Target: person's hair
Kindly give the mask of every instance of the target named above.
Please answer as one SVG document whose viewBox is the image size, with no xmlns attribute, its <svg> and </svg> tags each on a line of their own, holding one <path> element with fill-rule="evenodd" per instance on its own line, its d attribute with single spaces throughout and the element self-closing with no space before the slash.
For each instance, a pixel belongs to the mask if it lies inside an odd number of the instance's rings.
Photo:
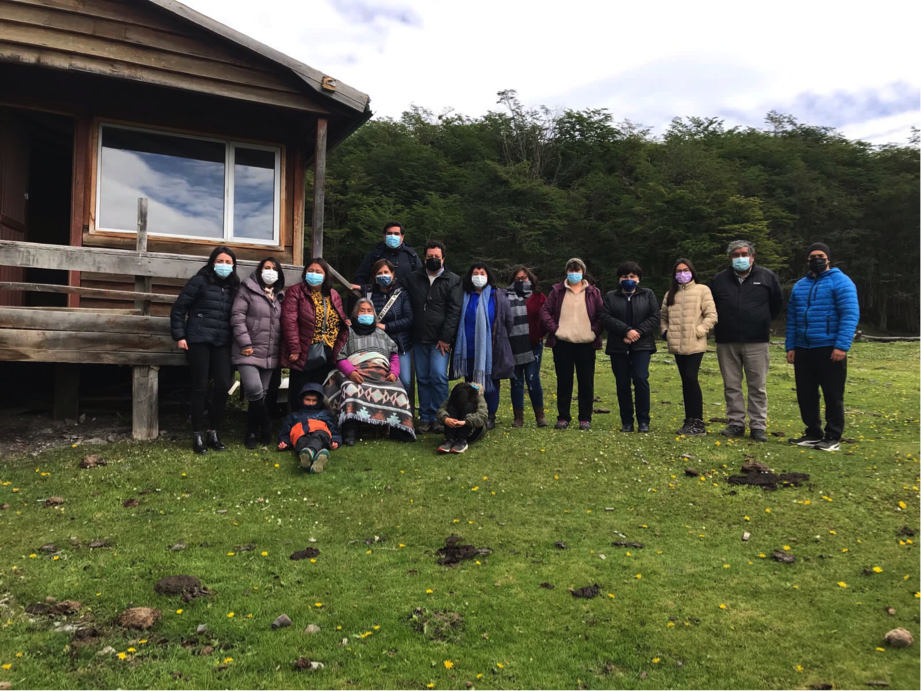
<svg viewBox="0 0 921 691">
<path fill-rule="evenodd" d="M 642 280 L 643 272 L 642 268 L 636 261 L 624 261 L 617 269 L 616 274 L 618 278 L 632 273 L 637 275 Z"/>
<path fill-rule="evenodd" d="M 595 281 L 593 276 L 589 272 L 583 260 L 579 259 L 573 259 L 568 262 L 565 267 L 565 271 L 568 273 L 572 268 L 576 268 L 583 273 L 583 280 L 587 280 L 590 285 L 594 285 Z M 568 277 L 565 274 L 562 282 L 565 283 Z"/>
<path fill-rule="evenodd" d="M 474 292 L 477 289 L 473 286 L 472 279 L 473 271 L 476 269 L 481 269 L 486 271 L 487 279 L 487 285 L 495 289 L 495 278 L 489 266 L 484 262 L 474 262 L 470 267 L 463 279 L 463 288 L 465 292 L 470 293 Z"/>
<path fill-rule="evenodd" d="M 732 254 L 735 250 L 743 248 L 748 248 L 750 255 L 755 255 L 755 247 L 749 240 L 734 240 L 727 245 L 727 255 L 731 257 Z"/>
<path fill-rule="evenodd" d="M 465 416 L 476 411 L 479 392 L 471 384 L 464 382 L 460 382 L 454 386 L 445 405 L 450 414 L 457 416 Z"/>
<path fill-rule="evenodd" d="M 391 228 L 395 227 L 399 228 L 401 236 L 405 234 L 403 226 L 398 222 L 392 221 L 388 221 L 384 226 L 383 232 L 386 233 Z"/>
<path fill-rule="evenodd" d="M 688 268 L 692 275 L 692 280 L 697 281 L 697 275 L 696 270 L 690 260 L 684 258 L 680 258 L 674 263 L 671 275 L 671 281 L 666 304 L 669 306 L 673 306 L 675 301 L 675 296 L 679 288 L 679 284 L 675 276 L 678 265 L 683 264 L 687 265 Z"/>
<path fill-rule="evenodd" d="M 207 265 L 207 270 L 208 276 L 212 282 L 219 279 L 214 270 L 215 261 L 220 254 L 226 254 L 231 257 L 233 263 L 232 268 L 232 273 L 224 280 L 229 281 L 232 286 L 236 288 L 240 285 L 240 280 L 237 274 L 237 259 L 235 254 L 228 246 L 217 246 L 210 254 Z"/>
<path fill-rule="evenodd" d="M 446 253 L 446 249 L 445 245 L 441 242 L 436 240 L 429 240 L 424 244 L 423 249 L 423 259 L 426 253 L 431 249 L 440 249 L 443 260 Z"/>
<path fill-rule="evenodd" d="M 352 321 L 357 322 L 357 317 L 359 312 L 359 308 L 364 304 L 370 305 L 375 319 L 376 324 L 378 320 L 377 312 L 371 300 L 365 297 L 362 297 L 357 299 L 353 307 L 351 315 Z"/>
<path fill-rule="evenodd" d="M 530 267 L 523 265 L 517 265 L 512 267 L 509 277 L 509 284 L 513 284 L 515 281 L 515 277 L 518 273 L 523 272 L 527 274 L 528 278 L 532 285 L 531 288 L 533 293 L 540 293 L 540 288 L 539 283 L 535 273 Z"/>
<path fill-rule="evenodd" d="M 396 271 L 395 267 L 388 259 L 382 258 L 376 262 L 372 267 L 370 275 L 372 279 L 377 275 L 381 268 L 386 267 L 390 270 L 391 273 L 395 275 Z M 371 283 L 374 283 L 373 279 Z"/>
<path fill-rule="evenodd" d="M 281 265 L 274 257 L 267 257 L 260 262 L 256 269 L 256 279 L 258 284 L 264 289 L 266 286 L 262 278 L 261 274 L 265 266 L 270 262 L 274 265 L 275 269 L 278 274 L 278 278 L 272 289 L 277 293 L 284 289 L 285 283 L 285 275 Z"/>
<path fill-rule="evenodd" d="M 308 267 L 314 264 L 318 264 L 324 271 L 324 280 L 320 287 L 322 295 L 330 295 L 332 287 L 331 276 L 331 270 L 329 265 L 323 258 L 317 257 L 305 262 L 301 280 L 304 281 L 306 276 Z"/>
</svg>

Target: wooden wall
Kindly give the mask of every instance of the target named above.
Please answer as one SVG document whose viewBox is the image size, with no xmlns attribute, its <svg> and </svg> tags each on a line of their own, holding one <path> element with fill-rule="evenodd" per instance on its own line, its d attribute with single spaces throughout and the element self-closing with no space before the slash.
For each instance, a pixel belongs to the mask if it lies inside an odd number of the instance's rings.
<svg viewBox="0 0 921 691">
<path fill-rule="evenodd" d="M 29 168 L 28 141 L 19 123 L 11 112 L 0 108 L 0 240 L 25 240 L 27 224 L 27 208 L 26 193 L 28 189 Z M 23 281 L 25 277 L 25 270 L 21 268 L 0 266 L 0 281 Z M 23 293 L 0 291 L 0 306 L 17 306 L 23 304 Z"/>
</svg>

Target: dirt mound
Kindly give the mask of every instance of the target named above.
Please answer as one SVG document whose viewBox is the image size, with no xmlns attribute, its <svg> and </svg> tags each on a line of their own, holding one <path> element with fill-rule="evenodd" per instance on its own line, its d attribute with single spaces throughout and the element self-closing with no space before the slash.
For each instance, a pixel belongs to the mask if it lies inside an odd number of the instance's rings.
<svg viewBox="0 0 921 691">
<path fill-rule="evenodd" d="M 432 640 L 442 642 L 457 637 L 464 627 L 464 619 L 460 613 L 446 610 L 438 610 L 430 612 L 422 608 L 416 608 L 409 616 L 414 629 Z"/>
<path fill-rule="evenodd" d="M 44 504 L 45 507 L 53 507 L 62 505 L 64 503 L 64 499 L 62 497 L 55 496 L 47 498 Z"/>
<path fill-rule="evenodd" d="M 765 491 L 775 491 L 780 488 L 793 486 L 798 487 L 810 480 L 810 475 L 803 473 L 795 473 L 776 474 L 772 472 L 760 472 L 754 471 L 742 476 L 735 475 L 728 478 L 729 484 L 736 485 L 744 485 L 761 487 Z"/>
<path fill-rule="evenodd" d="M 741 467 L 741 472 L 746 473 L 756 472 L 761 473 L 770 473 L 774 471 L 763 463 L 759 461 L 751 459 L 744 462 Z"/>
<path fill-rule="evenodd" d="M 103 466 L 107 466 L 107 461 L 99 455 L 92 454 L 83 458 L 79 465 L 80 468 L 87 469 Z"/>
<path fill-rule="evenodd" d="M 614 547 L 627 547 L 639 549 L 643 549 L 645 544 L 637 542 L 616 541 L 611 543 Z"/>
<path fill-rule="evenodd" d="M 320 555 L 320 550 L 316 548 L 307 547 L 307 548 L 296 552 L 290 555 L 289 560 L 300 560 L 312 558 L 315 558 Z"/>
<path fill-rule="evenodd" d="M 76 646 L 86 646 L 96 644 L 103 636 L 102 632 L 94 627 L 78 629 L 73 634 L 72 644 Z"/>
<path fill-rule="evenodd" d="M 188 602 L 196 598 L 209 596 L 213 593 L 203 586 L 197 578 L 186 575 L 179 575 L 164 578 L 157 582 L 154 587 L 156 593 L 164 595 L 174 595 L 181 594 L 184 601 Z"/>
<path fill-rule="evenodd" d="M 150 628 L 161 618 L 162 614 L 161 610 L 144 607 L 137 607 L 125 610 L 118 617 L 117 623 L 120 627 L 138 630 L 146 630 Z"/>
<path fill-rule="evenodd" d="M 472 559 L 478 556 L 486 556 L 492 553 L 492 550 L 488 548 L 477 548 L 472 545 L 468 545 L 460 544 L 461 537 L 453 535 L 446 538 L 446 546 L 436 551 L 441 557 L 438 562 L 439 564 L 450 567 L 456 567 L 461 561 L 465 560 Z"/>
<path fill-rule="evenodd" d="M 573 597 L 578 598 L 591 599 L 597 597 L 600 593 L 601 586 L 598 583 L 593 585 L 587 586 L 574 590 L 570 590 Z"/>
</svg>

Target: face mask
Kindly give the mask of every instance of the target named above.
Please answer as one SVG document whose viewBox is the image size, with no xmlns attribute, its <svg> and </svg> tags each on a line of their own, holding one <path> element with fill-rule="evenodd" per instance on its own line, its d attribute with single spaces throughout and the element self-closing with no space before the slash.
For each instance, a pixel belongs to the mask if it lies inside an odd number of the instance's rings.
<svg viewBox="0 0 921 691">
<path fill-rule="evenodd" d="M 320 406 L 320 402 L 319 401 L 315 401 L 311 403 L 302 400 L 302 407 L 306 409 L 311 409 L 316 408 Z"/>
<path fill-rule="evenodd" d="M 827 258 L 819 257 L 816 257 L 809 259 L 808 264 L 809 268 L 816 274 L 823 272 L 827 268 L 828 262 Z"/>
<path fill-rule="evenodd" d="M 531 281 L 516 281 L 513 283 L 513 287 L 516 293 L 520 294 L 531 290 Z"/>
<path fill-rule="evenodd" d="M 567 274 L 567 279 L 569 283 L 573 285 L 581 283 L 584 275 L 580 272 L 572 272 Z"/>
<path fill-rule="evenodd" d="M 385 243 L 388 248 L 394 249 L 399 247 L 401 243 L 401 236 L 397 235 L 390 235 L 388 234 L 385 239 Z"/>
<path fill-rule="evenodd" d="M 676 279 L 679 284 L 688 284 L 693 278 L 693 274 L 689 271 L 680 271 L 675 274 Z"/>
<path fill-rule="evenodd" d="M 427 269 L 432 272 L 436 272 L 441 269 L 442 265 L 442 260 L 436 257 L 431 257 L 425 260 L 425 264 Z"/>
<path fill-rule="evenodd" d="M 748 270 L 751 264 L 751 261 L 749 257 L 737 257 L 732 259 L 732 265 L 735 270 L 744 272 Z"/>
<path fill-rule="evenodd" d="M 214 271 L 217 276 L 223 279 L 228 277 L 233 271 L 233 266 L 229 264 L 214 264 Z"/>
<path fill-rule="evenodd" d="M 625 279 L 620 281 L 620 286 L 624 292 L 633 292 L 638 284 L 638 281 L 630 279 Z"/>
<path fill-rule="evenodd" d="M 376 277 L 376 281 L 379 285 L 384 286 L 389 286 L 392 282 L 393 277 L 389 274 L 382 274 L 377 276 Z"/>
<path fill-rule="evenodd" d="M 278 275 L 277 271 L 267 269 L 262 271 L 261 276 L 264 283 L 269 286 L 273 285 L 278 280 Z"/>
<path fill-rule="evenodd" d="M 475 275 L 471 277 L 471 281 L 474 287 L 478 289 L 481 289 L 485 287 L 488 281 L 488 277 L 481 275 Z"/>
<path fill-rule="evenodd" d="M 324 274 L 320 273 L 311 272 L 307 272 L 305 276 L 305 280 L 307 284 L 313 287 L 319 286 L 323 283 L 324 279 Z"/>
<path fill-rule="evenodd" d="M 358 323 L 366 326 L 373 325 L 375 320 L 374 315 L 366 314 L 359 314 L 357 318 Z"/>
</svg>

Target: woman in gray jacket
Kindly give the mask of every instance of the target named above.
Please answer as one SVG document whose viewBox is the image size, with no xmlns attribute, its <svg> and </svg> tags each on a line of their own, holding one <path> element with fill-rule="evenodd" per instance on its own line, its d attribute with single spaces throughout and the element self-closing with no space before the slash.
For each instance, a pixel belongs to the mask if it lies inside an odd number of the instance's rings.
<svg viewBox="0 0 921 691">
<path fill-rule="evenodd" d="M 232 361 L 239 372 L 245 396 L 248 402 L 248 417 L 244 443 L 246 448 L 255 449 L 259 443 L 266 444 L 271 442 L 271 422 L 266 401 L 266 396 L 273 371 L 278 367 L 281 341 L 281 304 L 284 298 L 284 275 L 280 263 L 272 257 L 263 260 L 252 274 L 242 284 L 233 303 L 230 320 L 233 333 Z"/>
</svg>

